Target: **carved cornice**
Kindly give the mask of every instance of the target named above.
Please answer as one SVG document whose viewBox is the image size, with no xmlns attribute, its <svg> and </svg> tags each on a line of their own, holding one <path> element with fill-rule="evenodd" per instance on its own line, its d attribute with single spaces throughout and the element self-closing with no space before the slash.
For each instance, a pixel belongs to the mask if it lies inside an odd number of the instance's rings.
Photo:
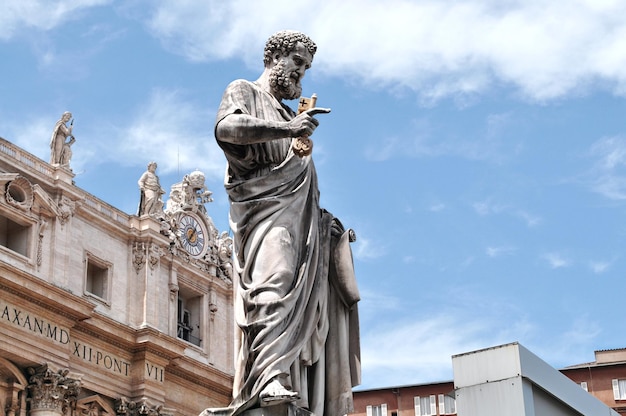
<svg viewBox="0 0 626 416">
<path fill-rule="evenodd" d="M 232 390 L 233 376 L 217 369 L 215 367 L 200 363 L 186 356 L 172 361 L 172 365 L 168 366 L 167 369 L 169 375 L 176 376 L 196 386 L 200 386 L 218 394 L 229 396 L 232 394 Z"/>
<path fill-rule="evenodd" d="M 69 319 L 74 322 L 87 319 L 92 316 L 94 305 L 88 301 L 77 296 L 72 295 L 69 291 L 46 282 L 25 272 L 4 263 L 0 262 L 0 290 L 13 295 L 18 298 L 23 299 L 48 311 Z M 30 290 L 23 290 L 27 286 Z"/>
</svg>

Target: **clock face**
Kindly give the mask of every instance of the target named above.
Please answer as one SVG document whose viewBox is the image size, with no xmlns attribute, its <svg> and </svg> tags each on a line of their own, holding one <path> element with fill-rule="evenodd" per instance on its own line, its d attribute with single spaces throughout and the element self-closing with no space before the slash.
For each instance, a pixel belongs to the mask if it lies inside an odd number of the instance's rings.
<svg viewBox="0 0 626 416">
<path fill-rule="evenodd" d="M 179 228 L 182 247 L 193 257 L 199 258 L 204 254 L 207 244 L 207 234 L 206 229 L 202 223 L 194 216 L 189 214 L 183 214 L 179 220 Z"/>
</svg>

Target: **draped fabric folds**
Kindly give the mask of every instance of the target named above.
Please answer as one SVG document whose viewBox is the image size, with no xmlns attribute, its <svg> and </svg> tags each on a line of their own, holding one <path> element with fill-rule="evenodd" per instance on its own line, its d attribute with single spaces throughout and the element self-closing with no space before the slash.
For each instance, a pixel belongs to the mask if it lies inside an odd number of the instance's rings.
<svg viewBox="0 0 626 416">
<path fill-rule="evenodd" d="M 318 416 L 341 416 L 353 410 L 351 388 L 360 380 L 357 304 L 346 304 L 334 276 L 336 260 L 331 258 L 341 237 L 337 232 L 339 222 L 327 211 L 320 209 L 316 171 L 311 157 L 298 157 L 290 150 L 292 138 L 242 145 L 223 142 L 215 135 L 229 163 L 224 184 L 230 200 L 230 223 L 234 234 L 235 320 L 237 325 L 235 374 L 232 409 L 235 415 L 258 405 L 259 393 L 275 377 L 301 396 L 295 404 L 308 409 Z M 250 81 L 238 80 L 228 86 L 218 112 L 217 123 L 230 114 L 245 114 L 266 120 L 287 121 L 295 116 L 294 112 Z M 350 269 L 353 260 L 340 259 Z"/>
</svg>

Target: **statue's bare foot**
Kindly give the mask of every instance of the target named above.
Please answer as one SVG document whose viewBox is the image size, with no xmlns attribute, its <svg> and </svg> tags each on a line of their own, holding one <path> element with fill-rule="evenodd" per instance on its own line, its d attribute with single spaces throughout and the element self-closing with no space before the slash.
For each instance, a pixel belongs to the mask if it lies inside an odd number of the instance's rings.
<svg viewBox="0 0 626 416">
<path fill-rule="evenodd" d="M 262 390 L 259 396 L 260 402 L 261 407 L 269 406 L 292 402 L 299 399 L 299 394 L 285 388 L 281 384 L 278 380 L 273 380 Z"/>
</svg>

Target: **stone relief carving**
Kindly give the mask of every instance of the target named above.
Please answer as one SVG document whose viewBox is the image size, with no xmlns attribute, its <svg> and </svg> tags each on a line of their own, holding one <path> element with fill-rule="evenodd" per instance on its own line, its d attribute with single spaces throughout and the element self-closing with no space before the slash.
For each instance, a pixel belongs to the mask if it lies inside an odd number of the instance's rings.
<svg viewBox="0 0 626 416">
<path fill-rule="evenodd" d="M 77 401 L 76 407 L 77 409 L 77 413 L 82 416 L 114 416 L 115 413 L 108 403 L 98 395 L 86 397 Z"/>
<path fill-rule="evenodd" d="M 146 263 L 146 250 L 144 242 L 134 242 L 132 247 L 132 251 L 133 265 L 137 273 L 141 272 L 140 271 Z"/>
<path fill-rule="evenodd" d="M 0 188 L 5 191 L 0 193 L 0 201 L 4 202 L 25 212 L 31 212 L 36 215 L 51 218 L 57 217 L 62 226 L 69 221 L 70 217 L 74 215 L 76 208 L 76 202 L 71 200 L 66 196 L 62 196 L 56 200 L 51 197 L 40 185 L 31 183 L 28 179 L 17 173 L 0 173 Z"/>
<path fill-rule="evenodd" d="M 144 242 L 133 242 L 132 249 L 133 266 L 138 274 L 147 263 L 151 270 L 155 269 L 159 263 L 160 257 L 165 254 L 162 248 L 158 244 L 150 243 L 149 246 Z"/>
<path fill-rule="evenodd" d="M 181 182 L 172 185 L 163 215 L 159 219 L 161 223 L 161 233 L 170 239 L 170 251 L 188 263 L 208 272 L 214 272 L 221 278 L 225 280 L 231 280 L 232 265 L 231 261 L 232 247 L 232 239 L 224 238 L 224 232 L 221 237 L 207 212 L 205 204 L 213 201 L 212 192 L 208 190 L 205 184 L 205 174 L 197 170 L 184 176 Z M 202 223 L 200 231 L 207 247 L 199 253 L 191 253 L 185 250 L 185 246 L 189 246 L 189 239 L 185 245 L 183 240 L 190 237 L 183 235 L 183 225 L 180 221 L 183 216 L 190 213 L 194 214 Z"/>
<path fill-rule="evenodd" d="M 69 369 L 63 369 L 56 371 L 51 370 L 46 363 L 39 367 L 28 368 L 28 374 L 30 375 L 28 388 L 30 396 L 27 400 L 30 404 L 30 411 L 32 415 L 38 411 L 51 411 L 61 415 L 68 415 L 75 407 L 76 401 L 81 388 L 81 381 L 68 377 Z"/>
<path fill-rule="evenodd" d="M 223 277 L 229 280 L 232 280 L 232 263 L 233 243 L 233 239 L 229 235 L 227 231 L 223 231 L 220 235 L 218 242 L 219 271 Z"/>
<path fill-rule="evenodd" d="M 174 416 L 174 410 L 166 408 L 161 405 L 155 405 L 150 403 L 147 398 L 143 398 L 137 402 L 132 401 L 125 397 L 122 397 L 115 401 L 115 411 L 117 416 Z"/>
<path fill-rule="evenodd" d="M 149 265 L 152 270 L 154 270 L 157 265 L 158 265 L 160 257 L 165 254 L 164 253 L 160 246 L 156 244 L 152 243 L 150 246 L 150 249 L 148 255 Z"/>
<path fill-rule="evenodd" d="M 58 204 L 58 209 L 59 213 L 58 218 L 61 224 L 62 225 L 66 224 L 69 220 L 74 214 L 76 209 L 76 203 L 63 195 L 60 200 Z"/>
<path fill-rule="evenodd" d="M 166 204 L 165 213 L 170 216 L 181 211 L 202 212 L 206 214 L 206 209 L 204 204 L 213 201 L 211 196 L 212 192 L 208 190 L 205 184 L 205 174 L 197 170 L 184 176 L 182 181 L 176 184 L 172 185 L 169 198 Z"/>
</svg>

